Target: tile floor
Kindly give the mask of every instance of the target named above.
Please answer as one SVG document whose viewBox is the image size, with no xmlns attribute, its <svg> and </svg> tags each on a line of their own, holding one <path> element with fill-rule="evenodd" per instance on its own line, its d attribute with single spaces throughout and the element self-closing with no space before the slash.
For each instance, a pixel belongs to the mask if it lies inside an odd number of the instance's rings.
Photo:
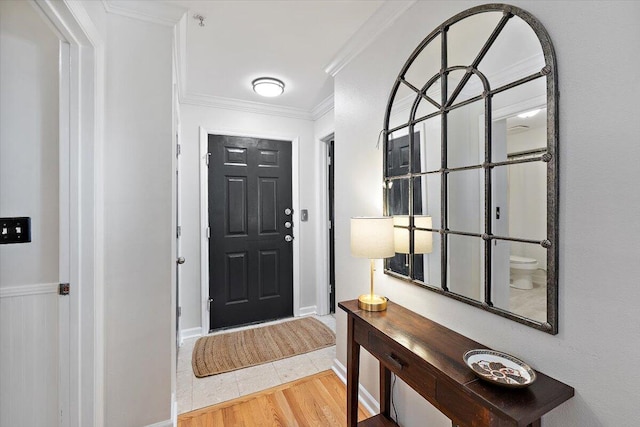
<svg viewBox="0 0 640 427">
<path fill-rule="evenodd" d="M 191 362 L 192 350 L 198 338 L 192 338 L 184 341 L 178 352 L 177 383 L 177 391 L 178 413 L 180 414 L 222 402 L 272 387 L 323 371 L 331 368 L 335 357 L 335 346 L 296 356 L 256 366 L 203 378 L 196 378 L 193 373 Z M 335 332 L 336 322 L 333 314 L 324 316 L 314 316 Z M 238 330 L 263 326 L 292 319 L 285 319 L 234 329 Z M 216 333 L 225 333 L 231 330 L 226 330 Z"/>
<path fill-rule="evenodd" d="M 540 285 L 535 283 L 533 289 L 528 290 L 518 289 L 510 287 L 510 311 L 525 317 L 541 322 L 546 322 L 547 318 L 547 289 L 546 284 Z"/>
</svg>

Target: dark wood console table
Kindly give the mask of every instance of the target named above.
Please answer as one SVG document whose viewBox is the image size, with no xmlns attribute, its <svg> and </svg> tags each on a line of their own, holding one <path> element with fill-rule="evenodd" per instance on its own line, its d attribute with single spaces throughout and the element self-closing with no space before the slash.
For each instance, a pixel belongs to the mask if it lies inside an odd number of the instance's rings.
<svg viewBox="0 0 640 427">
<path fill-rule="evenodd" d="M 521 389 L 504 388 L 479 380 L 461 359 L 467 350 L 487 347 L 390 301 L 386 311 L 370 312 L 359 310 L 357 300 L 339 302 L 339 307 L 348 313 L 347 382 L 347 425 L 351 427 L 397 426 L 390 418 L 390 387 L 391 371 L 395 374 L 448 417 L 454 426 L 468 427 L 497 426 L 539 427 L 543 415 L 572 397 L 575 393 L 573 388 L 537 371 L 537 380 L 527 388 Z M 357 424 L 358 400 L 359 358 L 361 345 L 380 361 L 380 414 Z"/>
</svg>

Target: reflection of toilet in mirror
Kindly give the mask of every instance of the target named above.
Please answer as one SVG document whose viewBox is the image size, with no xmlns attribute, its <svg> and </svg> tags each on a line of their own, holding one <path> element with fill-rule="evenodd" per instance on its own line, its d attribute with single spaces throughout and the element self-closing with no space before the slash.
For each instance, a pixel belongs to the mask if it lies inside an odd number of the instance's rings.
<svg viewBox="0 0 640 427">
<path fill-rule="evenodd" d="M 527 290 L 533 288 L 533 275 L 538 268 L 538 263 L 536 259 L 512 255 L 510 257 L 510 286 L 514 288 Z"/>
</svg>

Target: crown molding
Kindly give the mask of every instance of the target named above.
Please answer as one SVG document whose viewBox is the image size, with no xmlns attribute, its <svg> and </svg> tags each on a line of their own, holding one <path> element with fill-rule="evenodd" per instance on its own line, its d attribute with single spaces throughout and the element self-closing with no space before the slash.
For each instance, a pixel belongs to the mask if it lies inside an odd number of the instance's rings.
<svg viewBox="0 0 640 427">
<path fill-rule="evenodd" d="M 315 107 L 310 111 L 311 118 L 315 121 L 316 120 L 323 116 L 334 108 L 334 95 L 333 93 L 322 101 Z"/>
<path fill-rule="evenodd" d="M 307 120 L 314 120 L 311 112 L 303 109 L 291 107 L 281 106 L 221 97 L 203 94 L 187 93 L 179 99 L 182 104 L 201 106 L 261 114 Z"/>
<path fill-rule="evenodd" d="M 334 58 L 325 68 L 325 72 L 334 77 L 343 68 L 367 47 L 403 13 L 417 1 L 415 0 L 401 1 L 387 0 L 378 9 L 355 33 L 340 50 Z"/>
<path fill-rule="evenodd" d="M 173 27 L 182 17 L 188 10 L 187 8 L 163 2 L 155 2 L 139 0 L 102 0 L 103 5 L 106 12 L 157 24 Z"/>
<path fill-rule="evenodd" d="M 181 104 L 207 107 L 261 114 L 290 118 L 314 121 L 323 116 L 334 108 L 334 94 L 331 95 L 326 98 L 310 111 L 299 108 L 275 105 L 237 99 L 221 97 L 204 94 L 190 93 L 186 93 L 185 95 L 179 94 L 179 99 Z"/>
</svg>

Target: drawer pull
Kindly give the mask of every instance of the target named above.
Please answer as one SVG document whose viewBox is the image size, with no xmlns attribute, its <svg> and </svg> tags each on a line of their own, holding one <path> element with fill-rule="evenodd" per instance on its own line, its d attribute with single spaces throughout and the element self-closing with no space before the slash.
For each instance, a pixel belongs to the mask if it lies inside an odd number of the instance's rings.
<svg viewBox="0 0 640 427">
<path fill-rule="evenodd" d="M 394 354 L 385 354 L 386 358 L 389 363 L 395 368 L 399 370 L 402 370 L 404 366 L 403 362 L 397 358 Z"/>
</svg>

